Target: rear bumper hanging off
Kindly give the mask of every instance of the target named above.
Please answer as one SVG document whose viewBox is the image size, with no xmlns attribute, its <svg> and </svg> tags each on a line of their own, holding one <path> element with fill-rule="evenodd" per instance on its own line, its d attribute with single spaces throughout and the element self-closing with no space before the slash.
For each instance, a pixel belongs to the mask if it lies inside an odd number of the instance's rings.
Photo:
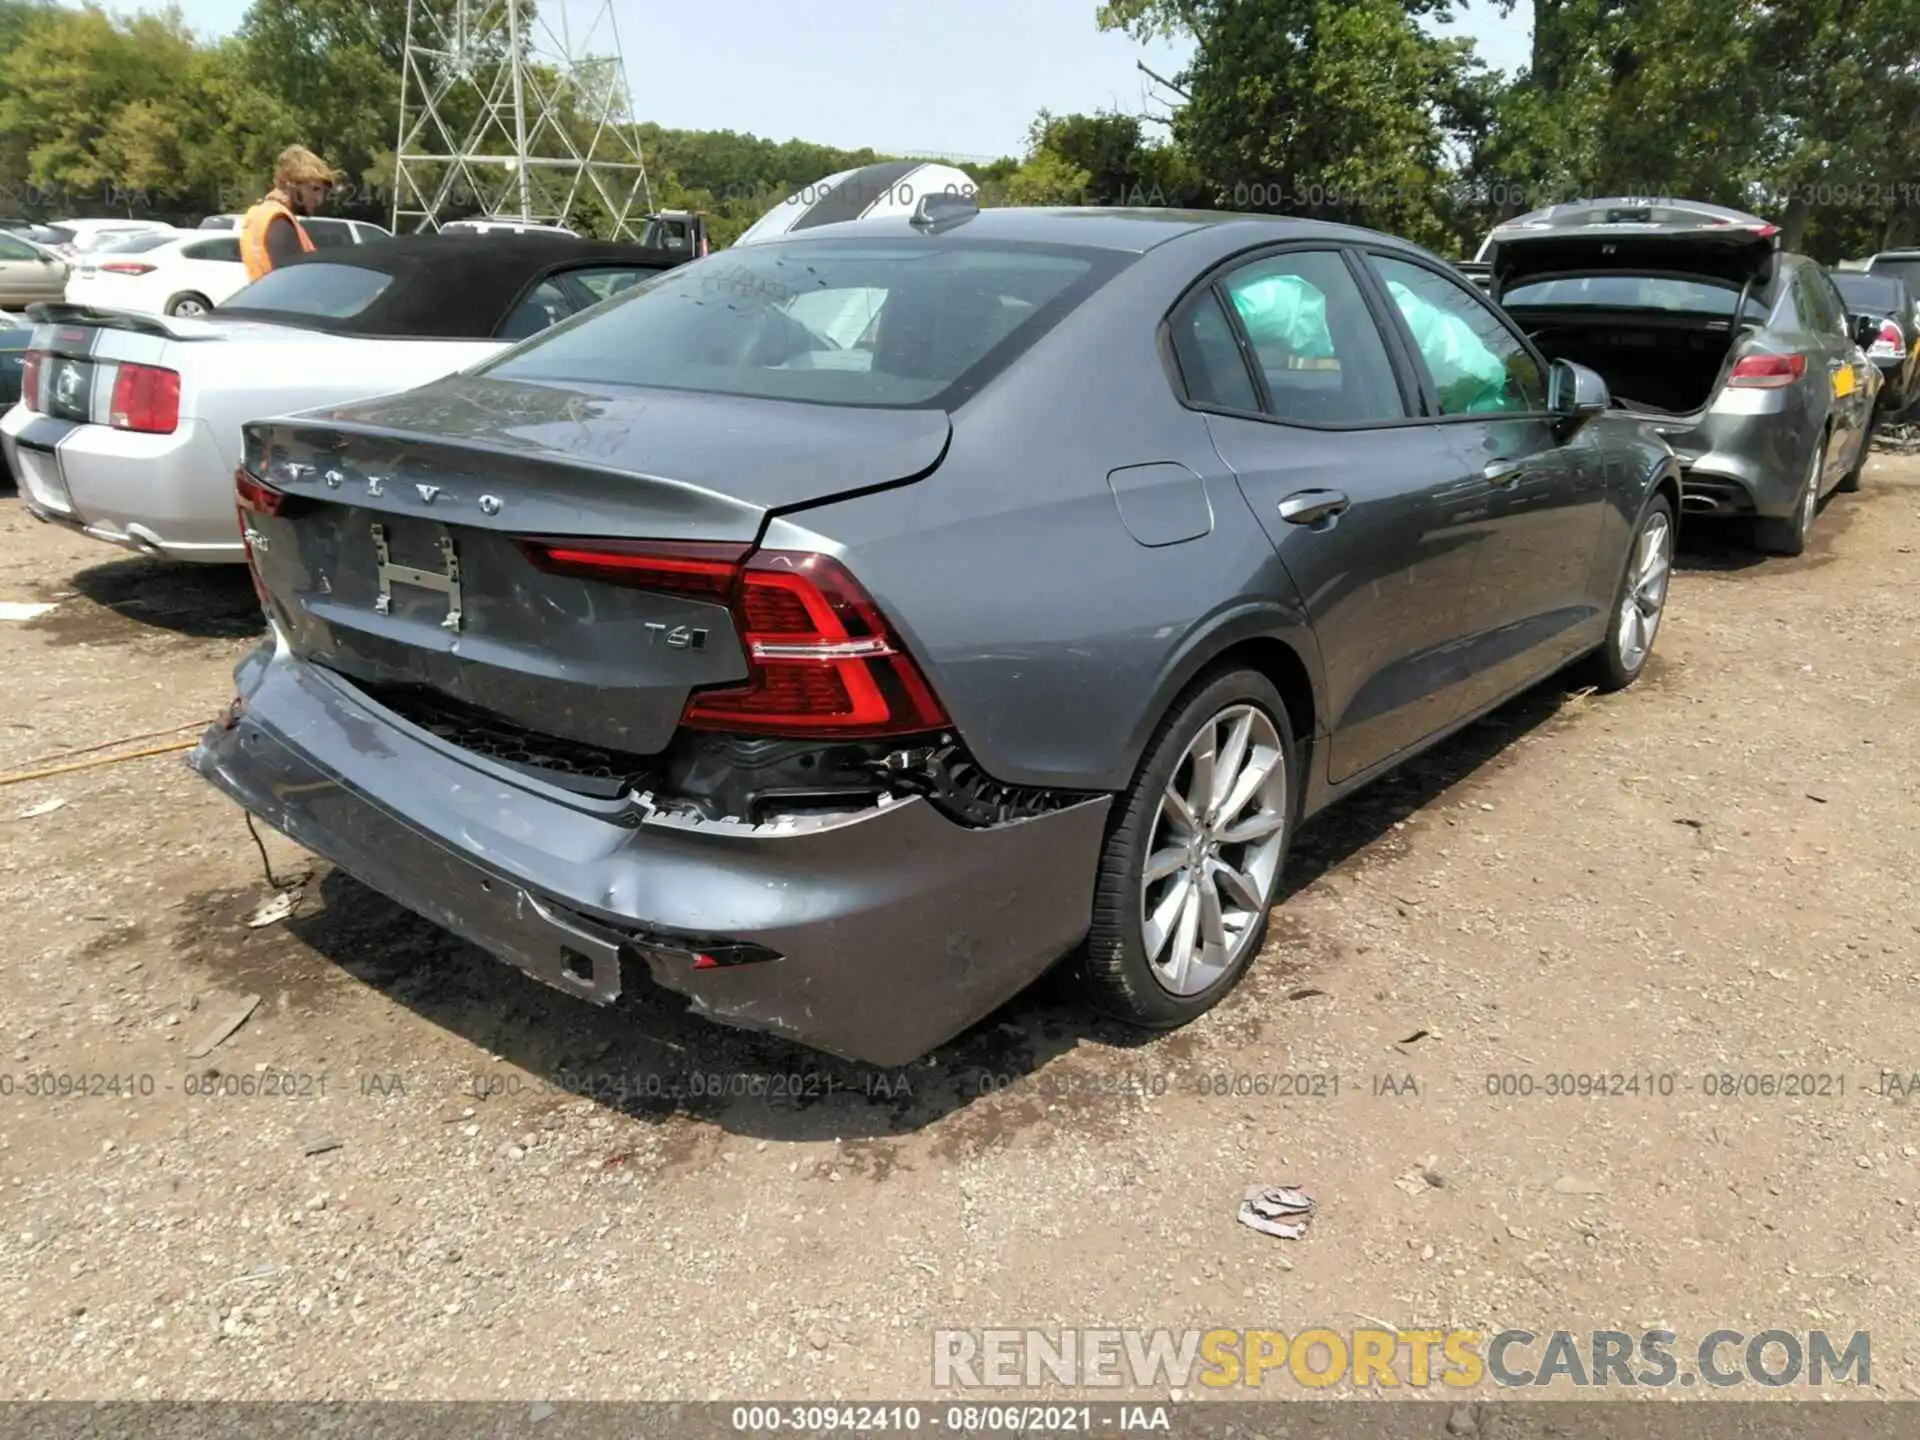
<svg viewBox="0 0 1920 1440">
<path fill-rule="evenodd" d="M 763 825 L 701 819 L 577 796 L 455 750 L 269 642 L 238 667 L 242 703 L 188 757 L 195 770 L 255 814 L 377 891 L 552 985 L 601 1004 L 620 996 L 622 966 L 643 962 L 657 983 L 690 997 L 696 1010 L 723 1023 L 772 1032 L 849 1059 L 890 1066 L 918 1058 L 1015 994 L 1085 936 L 1108 797 L 1002 825 L 975 829 L 951 822 L 924 799 L 905 798 L 842 816 L 785 818 Z"/>
</svg>

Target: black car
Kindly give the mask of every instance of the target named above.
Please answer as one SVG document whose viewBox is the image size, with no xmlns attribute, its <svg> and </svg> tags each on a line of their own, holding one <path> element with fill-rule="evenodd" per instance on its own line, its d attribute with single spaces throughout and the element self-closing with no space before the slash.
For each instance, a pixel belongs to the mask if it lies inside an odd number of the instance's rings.
<svg viewBox="0 0 1920 1440">
<path fill-rule="evenodd" d="M 33 329 L 31 323 L 19 317 L 0 310 L 0 413 L 10 408 L 20 398 L 25 355 Z M 10 479 L 10 470 L 3 456 L 0 452 L 0 480 Z"/>
<path fill-rule="evenodd" d="M 1908 283 L 1889 270 L 1881 273 L 1835 270 L 1828 273 L 1853 319 L 1864 319 L 1877 328 L 1870 338 L 1863 329 L 1860 336 L 1863 347 L 1881 373 L 1883 382 L 1878 403 L 1878 418 L 1883 421 L 1904 414 L 1920 393 L 1920 312 Z"/>
<path fill-rule="evenodd" d="M 1865 263 L 1865 273 L 1883 278 L 1899 279 L 1905 283 L 1916 304 L 1920 304 L 1920 249 L 1887 250 L 1876 254 Z M 1915 318 L 1920 320 L 1920 313 Z"/>
</svg>

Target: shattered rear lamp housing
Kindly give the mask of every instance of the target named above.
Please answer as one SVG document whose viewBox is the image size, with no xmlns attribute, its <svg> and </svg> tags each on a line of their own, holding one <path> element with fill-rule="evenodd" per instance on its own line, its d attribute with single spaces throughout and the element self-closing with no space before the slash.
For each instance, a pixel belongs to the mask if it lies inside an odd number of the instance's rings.
<svg viewBox="0 0 1920 1440">
<path fill-rule="evenodd" d="M 867 738 L 925 733 L 951 724 L 926 679 L 865 590 L 837 559 L 819 553 L 777 550 L 753 552 L 748 545 L 526 538 L 516 542 L 532 564 L 544 570 L 727 606 L 749 663 L 745 683 L 694 692 L 680 719 L 685 728 L 799 738 Z"/>
<path fill-rule="evenodd" d="M 276 516 L 282 513 L 294 498 L 260 480 L 242 466 L 237 468 L 234 477 L 237 520 L 250 576 L 263 607 L 270 601 L 269 592 L 260 574 L 255 548 L 256 533 L 250 521 L 250 515 Z"/>
</svg>

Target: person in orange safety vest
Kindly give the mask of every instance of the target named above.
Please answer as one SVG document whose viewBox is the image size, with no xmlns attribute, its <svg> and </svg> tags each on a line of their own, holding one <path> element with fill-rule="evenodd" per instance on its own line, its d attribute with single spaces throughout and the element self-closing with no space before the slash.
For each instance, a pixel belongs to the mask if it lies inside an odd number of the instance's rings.
<svg viewBox="0 0 1920 1440">
<path fill-rule="evenodd" d="M 257 280 L 290 258 L 315 250 L 314 244 L 301 225 L 298 217 L 312 215 L 324 202 L 341 176 L 311 151 L 297 144 L 283 151 L 276 164 L 273 189 L 245 213 L 240 229 L 240 251 L 249 281 Z"/>
</svg>

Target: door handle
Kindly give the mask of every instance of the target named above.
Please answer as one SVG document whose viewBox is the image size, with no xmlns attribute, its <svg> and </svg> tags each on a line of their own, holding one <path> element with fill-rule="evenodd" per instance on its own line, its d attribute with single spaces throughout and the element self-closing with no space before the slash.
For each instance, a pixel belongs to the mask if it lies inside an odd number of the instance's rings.
<svg viewBox="0 0 1920 1440">
<path fill-rule="evenodd" d="M 1317 489 L 1298 492 L 1281 501 L 1277 509 L 1282 519 L 1292 524 L 1309 525 L 1337 516 L 1349 507 L 1350 501 L 1344 493 L 1331 490 Z"/>
<path fill-rule="evenodd" d="M 1527 467 L 1523 461 L 1509 460 L 1496 460 L 1489 463 L 1483 468 L 1482 475 L 1483 479 L 1495 487 L 1505 488 L 1517 482 L 1525 472 Z"/>
</svg>

